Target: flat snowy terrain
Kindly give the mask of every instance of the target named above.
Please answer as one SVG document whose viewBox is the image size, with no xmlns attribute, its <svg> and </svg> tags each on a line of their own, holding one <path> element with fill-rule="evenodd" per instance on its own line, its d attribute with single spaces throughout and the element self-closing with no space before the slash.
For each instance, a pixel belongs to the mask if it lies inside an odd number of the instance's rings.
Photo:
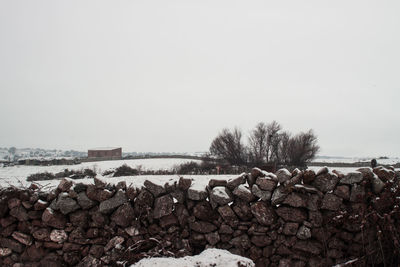
<svg viewBox="0 0 400 267">
<path fill-rule="evenodd" d="M 143 259 L 130 267 L 194 267 L 192 266 L 201 267 L 223 266 L 226 267 L 236 267 L 240 266 L 245 267 L 251 267 L 256 266 L 250 259 L 235 255 L 225 250 L 215 249 L 207 249 L 200 254 L 195 256 L 189 256 L 182 258 L 155 258 Z"/>
<path fill-rule="evenodd" d="M 200 162 L 199 160 L 172 158 L 162 158 L 158 159 L 143 159 L 121 160 L 91 162 L 89 162 L 73 165 L 35 166 L 20 165 L 7 167 L 0 167 L 0 185 L 6 186 L 8 182 L 13 185 L 18 185 L 20 181 L 25 181 L 28 176 L 32 174 L 45 172 L 56 173 L 60 172 L 66 169 L 73 170 L 80 170 L 88 168 L 95 170 L 99 174 L 103 173 L 104 171 L 117 168 L 125 164 L 133 168 L 141 167 L 144 170 L 171 170 L 174 166 L 189 162 Z"/>
</svg>

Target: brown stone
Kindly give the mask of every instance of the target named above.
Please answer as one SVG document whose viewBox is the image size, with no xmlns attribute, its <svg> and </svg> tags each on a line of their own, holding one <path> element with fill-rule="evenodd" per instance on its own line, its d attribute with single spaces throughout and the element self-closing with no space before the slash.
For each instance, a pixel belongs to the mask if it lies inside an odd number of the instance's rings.
<svg viewBox="0 0 400 267">
<path fill-rule="evenodd" d="M 283 234 L 288 235 L 296 235 L 297 233 L 297 229 L 298 231 L 299 224 L 294 222 L 288 222 L 284 224 L 283 229 Z"/>
<path fill-rule="evenodd" d="M 217 244 L 220 240 L 220 236 L 219 236 L 218 232 L 212 232 L 205 234 L 205 238 L 209 244 L 213 246 Z"/>
<path fill-rule="evenodd" d="M 111 198 L 101 202 L 99 205 L 99 212 L 103 213 L 104 214 L 108 214 L 112 212 L 114 210 L 128 201 L 126 197 L 125 192 L 121 190 L 118 190 L 115 195 Z"/>
<path fill-rule="evenodd" d="M 322 250 L 322 246 L 318 242 L 312 241 L 307 241 L 300 240 L 296 242 L 296 243 L 293 247 L 293 249 L 299 250 L 301 251 L 315 255 L 319 255 L 320 254 Z"/>
<path fill-rule="evenodd" d="M 192 180 L 190 179 L 185 178 L 181 177 L 180 178 L 178 184 L 178 186 L 181 190 L 185 191 L 189 189 L 192 183 Z"/>
<path fill-rule="evenodd" d="M 243 235 L 236 237 L 229 241 L 230 244 L 237 248 L 246 250 L 250 248 L 251 247 L 251 243 L 249 238 L 247 234 L 243 234 Z"/>
<path fill-rule="evenodd" d="M 297 208 L 288 207 L 284 206 L 281 206 L 276 209 L 276 211 L 277 215 L 286 221 L 297 222 L 302 222 L 306 220 L 307 220 L 307 214 L 304 210 Z"/>
<path fill-rule="evenodd" d="M 127 227 L 134 219 L 135 217 L 134 210 L 130 203 L 128 202 L 126 203 L 125 203 L 119 207 L 117 209 L 112 215 L 111 217 L 111 221 L 115 222 L 118 225 L 123 227 Z"/>
<path fill-rule="evenodd" d="M 8 203 L 8 207 L 10 210 L 17 207 L 21 206 L 21 200 L 16 198 L 13 198 L 9 199 L 7 203 Z"/>
<path fill-rule="evenodd" d="M 254 216 L 259 223 L 263 225 L 270 225 L 274 223 L 277 217 L 273 209 L 264 202 L 257 202 L 251 205 L 251 211 Z"/>
<path fill-rule="evenodd" d="M 308 169 L 304 171 L 303 176 L 303 180 L 304 184 L 311 184 L 314 180 L 316 176 L 315 172 L 313 171 L 315 170 Z"/>
<path fill-rule="evenodd" d="M 295 193 L 293 192 L 288 195 L 283 202 L 283 204 L 286 204 L 292 207 L 307 207 L 307 204 L 308 196 L 303 194 Z"/>
<path fill-rule="evenodd" d="M 215 225 L 209 222 L 201 221 L 195 221 L 195 222 L 190 224 L 190 228 L 195 231 L 201 233 L 209 233 L 214 231 L 218 228 Z"/>
<path fill-rule="evenodd" d="M 66 218 L 61 214 L 49 208 L 46 208 L 42 215 L 42 220 L 44 224 L 58 229 L 63 229 L 65 226 L 66 222 Z"/>
<path fill-rule="evenodd" d="M 335 174 L 327 172 L 328 173 L 320 174 L 322 175 L 317 175 L 312 184 L 320 191 L 321 191 L 324 193 L 328 192 L 334 189 L 339 180 L 339 178 Z"/>
<path fill-rule="evenodd" d="M 342 203 L 342 199 L 337 196 L 336 195 L 331 193 L 326 193 L 322 201 L 322 204 L 321 209 L 325 209 L 335 211 L 339 210 Z"/>
<path fill-rule="evenodd" d="M 57 188 L 62 192 L 68 192 L 72 186 L 73 184 L 74 183 L 70 180 L 65 178 L 63 178 L 60 182 Z"/>
<path fill-rule="evenodd" d="M 23 249 L 23 245 L 20 243 L 11 239 L 5 238 L 0 238 L 0 247 L 7 248 L 8 248 L 18 253 L 22 253 Z"/>
<path fill-rule="evenodd" d="M 162 228 L 166 228 L 170 227 L 174 225 L 178 225 L 179 224 L 178 220 L 174 214 L 169 214 L 171 215 L 167 215 L 160 218 L 160 225 Z"/>
<path fill-rule="evenodd" d="M 55 229 L 51 231 L 50 236 L 50 240 L 57 243 L 63 243 L 68 239 L 68 235 L 67 234 L 64 230 L 59 230 Z"/>
<path fill-rule="evenodd" d="M 159 185 L 152 182 L 148 180 L 145 180 L 144 185 L 148 191 L 152 193 L 155 198 L 166 193 L 164 186 Z"/>
<path fill-rule="evenodd" d="M 19 242 L 27 246 L 30 246 L 32 243 L 32 237 L 29 235 L 19 232 L 14 232 L 12 235 L 13 238 Z"/>
<path fill-rule="evenodd" d="M 172 213 L 174 204 L 173 201 L 172 197 L 169 195 L 165 195 L 155 199 L 154 208 L 154 218 L 158 219 L 164 216 L 168 215 Z"/>
<path fill-rule="evenodd" d="M 227 180 L 214 179 L 210 179 L 208 184 L 210 188 L 213 188 L 219 186 L 225 187 L 227 184 Z"/>
<path fill-rule="evenodd" d="M 257 177 L 256 183 L 261 190 L 269 191 L 273 191 L 276 187 L 277 183 L 277 181 L 269 178 L 270 177 L 259 177 L 258 179 Z"/>
<path fill-rule="evenodd" d="M 105 251 L 108 251 L 116 247 L 117 246 L 121 245 L 125 240 L 123 237 L 119 236 L 116 236 L 111 239 L 110 240 L 104 248 Z"/>
<path fill-rule="evenodd" d="M 95 258 L 99 258 L 103 255 L 104 251 L 104 246 L 98 245 L 92 245 L 89 251 L 89 254 L 94 256 Z"/>
<path fill-rule="evenodd" d="M 227 187 L 231 190 L 233 190 L 241 184 L 244 184 L 246 181 L 246 176 L 247 175 L 243 174 L 235 178 L 233 178 L 228 180 Z"/>
<path fill-rule="evenodd" d="M 251 242 L 255 245 L 259 247 L 264 247 L 271 244 L 272 243 L 272 239 L 269 236 L 265 235 L 256 235 L 251 237 Z"/>
<path fill-rule="evenodd" d="M 193 211 L 193 215 L 197 218 L 204 221 L 209 221 L 211 222 L 217 219 L 218 215 L 207 201 L 201 201 L 194 206 Z"/>
<path fill-rule="evenodd" d="M 15 206 L 10 210 L 9 214 L 17 219 L 17 220 L 22 221 L 27 221 L 29 218 L 28 214 L 26 210 L 23 206 Z"/>
<path fill-rule="evenodd" d="M 334 194 L 341 198 L 348 200 L 350 197 L 350 191 L 348 186 L 346 185 L 339 185 L 339 187 L 338 185 L 334 191 Z"/>
<path fill-rule="evenodd" d="M 238 222 L 238 219 L 236 215 L 232 209 L 227 205 L 221 207 L 219 207 L 218 210 L 219 213 L 226 223 L 233 227 L 237 226 Z"/>
</svg>

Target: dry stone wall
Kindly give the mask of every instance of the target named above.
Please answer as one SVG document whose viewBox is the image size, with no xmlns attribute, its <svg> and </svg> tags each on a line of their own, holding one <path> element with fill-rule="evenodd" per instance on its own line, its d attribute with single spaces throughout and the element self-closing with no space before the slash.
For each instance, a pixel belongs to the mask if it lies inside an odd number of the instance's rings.
<svg viewBox="0 0 400 267">
<path fill-rule="evenodd" d="M 1 190 L 0 209 L 0 266 L 121 266 L 133 263 L 146 256 L 181 256 L 197 254 L 207 248 L 213 247 L 227 250 L 252 259 L 259 266 L 331 266 L 337 264 L 361 266 L 386 262 L 397 264 L 399 247 L 397 236 L 400 218 L 399 213 L 398 174 L 393 170 L 380 167 L 374 169 L 364 168 L 346 175 L 323 168 L 317 173 L 311 170 L 289 172 L 284 168 L 273 174 L 254 168 L 250 174 L 243 174 L 229 181 L 212 179 L 204 191 L 191 186 L 192 181 L 183 177 L 175 184 L 159 185 L 147 180 L 142 188 L 127 187 L 123 181 L 114 187 L 96 178 L 92 185 L 76 184 L 66 179 L 62 180 L 57 189 L 47 193 L 33 185 L 27 190 L 5 189 Z"/>
</svg>

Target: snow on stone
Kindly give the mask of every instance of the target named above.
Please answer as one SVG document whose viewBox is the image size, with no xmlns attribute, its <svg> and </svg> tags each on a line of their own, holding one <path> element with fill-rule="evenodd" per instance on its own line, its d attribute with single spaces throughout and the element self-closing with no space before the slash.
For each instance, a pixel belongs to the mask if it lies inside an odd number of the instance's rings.
<svg viewBox="0 0 400 267">
<path fill-rule="evenodd" d="M 229 267 L 236 267 L 240 266 L 247 267 L 254 267 L 255 265 L 250 259 L 235 255 L 225 250 L 215 249 L 207 249 L 200 254 L 196 256 L 189 256 L 182 258 L 155 258 L 143 259 L 130 267 L 167 267 L 171 266 L 176 267 L 190 267 L 194 266 L 201 267 L 220 266 Z"/>
</svg>

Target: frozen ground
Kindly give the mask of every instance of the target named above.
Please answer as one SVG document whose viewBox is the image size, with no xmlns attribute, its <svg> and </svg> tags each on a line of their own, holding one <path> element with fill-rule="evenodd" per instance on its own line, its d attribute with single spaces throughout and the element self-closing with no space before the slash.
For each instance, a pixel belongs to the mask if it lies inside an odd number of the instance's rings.
<svg viewBox="0 0 400 267">
<path fill-rule="evenodd" d="M 346 163 L 365 162 L 369 162 L 374 158 L 372 157 L 339 157 L 319 156 L 321 157 L 317 157 L 312 161 L 315 162 L 338 163 Z M 386 164 L 390 165 L 391 164 L 395 164 L 400 162 L 400 158 L 396 157 L 391 157 L 387 159 L 383 159 L 375 158 L 378 162 L 380 164 Z"/>
<path fill-rule="evenodd" d="M 245 267 L 251 267 L 255 266 L 253 262 L 250 259 L 235 255 L 225 250 L 215 249 L 207 249 L 200 254 L 195 256 L 189 256 L 182 258 L 155 258 L 143 259 L 130 267 L 191 267 L 195 266 L 200 267 L 221 266 L 228 267 L 236 267 L 240 266 Z"/>
<path fill-rule="evenodd" d="M 84 169 L 86 168 L 95 169 L 98 174 L 100 174 L 107 170 L 116 168 L 125 164 L 131 167 L 136 168 L 140 167 L 144 170 L 171 170 L 174 166 L 192 161 L 199 162 L 198 160 L 173 158 L 162 158 L 158 159 L 143 159 L 121 160 L 91 162 L 89 162 L 73 165 L 38 166 L 31 166 L 21 165 L 6 167 L 0 167 L 0 185 L 6 186 L 9 183 L 13 185 L 18 185 L 20 181 L 25 181 L 28 176 L 35 173 L 44 172 L 56 173 L 65 170 L 63 169 L 78 170 Z"/>
</svg>

